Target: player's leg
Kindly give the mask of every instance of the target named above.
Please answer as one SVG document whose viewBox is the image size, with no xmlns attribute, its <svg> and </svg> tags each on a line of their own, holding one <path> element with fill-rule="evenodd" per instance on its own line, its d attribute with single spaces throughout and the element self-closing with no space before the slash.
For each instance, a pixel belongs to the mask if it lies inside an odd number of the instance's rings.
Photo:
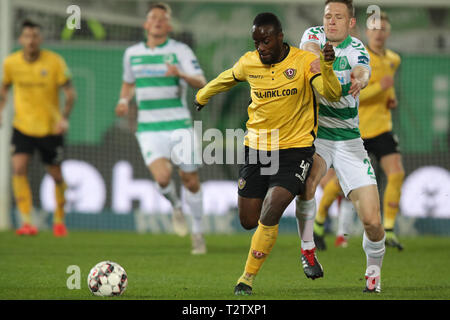
<svg viewBox="0 0 450 320">
<path fill-rule="evenodd" d="M 313 157 L 313 161 L 310 172 L 305 184 L 305 190 L 301 195 L 296 197 L 296 214 L 298 233 L 301 240 L 301 253 L 300 258 L 303 270 L 306 276 L 314 280 L 316 278 L 323 277 L 323 269 L 318 261 L 315 253 L 316 247 L 314 239 L 314 223 L 316 211 L 315 191 L 321 180 L 326 173 L 331 163 L 331 159 L 323 146 L 316 144 L 316 152 Z M 319 149 L 321 154 L 319 157 Z"/>
<path fill-rule="evenodd" d="M 185 199 L 187 204 L 190 209 L 191 214 L 192 218 L 192 230 L 191 234 L 192 242 L 192 254 L 202 254 L 206 253 L 206 246 L 204 238 L 204 233 L 202 221 L 203 217 L 203 195 L 198 173 L 198 170 L 186 172 L 180 169 L 179 174 L 183 185 L 185 189 Z M 187 170 L 186 168 L 183 170 Z"/>
<path fill-rule="evenodd" d="M 279 221 L 283 213 L 295 196 L 288 190 L 280 186 L 274 186 L 269 189 L 263 202 L 260 220 L 257 228 L 252 237 L 251 244 L 246 263 L 243 275 L 238 280 L 235 290 L 235 295 L 249 295 L 252 291 L 253 281 L 273 247 L 276 241 L 278 234 L 278 227 Z"/>
<path fill-rule="evenodd" d="M 381 289 L 380 284 L 381 269 L 385 251 L 385 233 L 381 221 L 378 190 L 376 185 L 367 185 L 351 191 L 348 197 L 350 198 L 363 224 L 364 229 L 363 242 L 363 248 L 366 254 L 367 261 L 366 272 L 365 276 L 367 280 L 366 290 L 380 292 Z"/>
<path fill-rule="evenodd" d="M 37 147 L 40 153 L 43 162 L 49 175 L 52 177 L 55 185 L 55 201 L 56 205 L 53 218 L 53 234 L 57 237 L 62 237 L 67 235 L 67 229 L 65 225 L 65 211 L 64 207 L 65 203 L 65 191 L 67 187 L 63 177 L 61 166 L 64 156 L 64 139 L 62 135 L 52 135 L 36 139 Z"/>
<path fill-rule="evenodd" d="M 29 162 L 34 151 L 35 145 L 34 138 L 25 135 L 15 129 L 13 131 L 11 143 L 12 153 L 12 182 L 13 192 L 17 208 L 20 214 L 21 222 L 21 227 L 15 232 L 20 235 L 33 235 L 38 232 L 36 227 L 32 223 L 31 213 L 32 211 L 32 194 L 27 175 Z"/>
<path fill-rule="evenodd" d="M 32 194 L 27 175 L 27 169 L 31 158 L 31 154 L 25 153 L 17 153 L 12 156 L 12 170 L 13 168 L 12 182 L 13 192 L 17 208 L 20 214 L 21 222 L 21 227 L 15 232 L 19 235 L 33 235 L 38 233 L 37 228 L 32 223 L 32 219 L 31 215 L 32 209 Z"/>
<path fill-rule="evenodd" d="M 170 160 L 171 158 L 171 147 L 172 143 L 171 138 L 171 132 L 163 131 L 150 131 L 146 132 L 137 132 L 136 136 L 143 159 L 151 174 L 156 184 L 157 189 L 160 194 L 168 200 L 171 205 L 173 211 L 172 218 L 173 227 L 176 234 L 180 236 L 184 236 L 188 234 L 188 228 L 185 218 L 181 209 L 182 204 L 177 192 L 175 182 L 172 180 L 173 166 Z"/>
<path fill-rule="evenodd" d="M 396 216 L 399 210 L 399 205 L 401 193 L 401 188 L 404 180 L 405 172 L 403 167 L 400 153 L 394 153 L 381 157 L 380 164 L 387 177 L 387 183 L 383 197 L 383 211 L 384 215 L 383 220 L 384 228 L 386 232 L 386 245 L 393 247 L 397 247 L 400 251 L 403 249 L 394 232 Z"/>
<path fill-rule="evenodd" d="M 175 183 L 172 179 L 173 166 L 169 159 L 165 158 L 157 158 L 150 162 L 148 167 L 156 183 L 159 193 L 167 199 L 170 203 L 173 209 L 172 220 L 173 226 L 175 233 L 181 236 L 186 236 L 188 233 L 188 229 L 186 221 L 183 213 L 181 208 L 182 204 L 177 192 Z"/>
<path fill-rule="evenodd" d="M 354 207 L 351 201 L 346 198 L 342 198 L 339 204 L 338 221 L 338 227 L 337 236 L 335 242 L 335 247 L 341 247 L 346 248 L 348 245 L 348 238 L 351 231 L 351 225 L 354 217 L 355 211 Z"/>
<path fill-rule="evenodd" d="M 366 286 L 369 291 L 374 291 L 379 292 L 381 288 L 380 280 L 382 263 L 385 251 L 385 234 L 381 222 L 379 198 L 375 174 L 366 150 L 361 139 L 354 139 L 337 143 L 337 149 L 340 151 L 336 153 L 333 164 L 342 189 L 345 196 L 351 200 L 359 217 L 363 224 L 364 229 L 363 242 L 363 248 L 366 255 L 367 266 L 365 274 L 367 278 Z"/>
<path fill-rule="evenodd" d="M 65 182 L 62 174 L 61 165 L 47 165 L 47 171 L 53 179 L 55 184 L 55 202 L 56 204 L 53 221 L 53 231 L 54 235 L 58 237 L 62 237 L 67 235 L 67 229 L 65 225 L 65 208 L 64 210 L 65 202 L 65 193 L 67 186 Z"/>
<path fill-rule="evenodd" d="M 337 178 L 333 169 L 329 169 L 326 175 L 321 181 L 321 185 L 324 184 L 323 189 L 323 194 L 319 206 L 315 220 L 314 225 L 314 240 L 318 250 L 326 250 L 326 246 L 324 238 L 325 234 L 324 229 L 324 225 L 326 218 L 328 215 L 328 211 L 333 202 L 337 199 L 339 195 L 342 195 L 342 191 Z M 328 180 L 324 181 L 326 177 Z"/>
</svg>

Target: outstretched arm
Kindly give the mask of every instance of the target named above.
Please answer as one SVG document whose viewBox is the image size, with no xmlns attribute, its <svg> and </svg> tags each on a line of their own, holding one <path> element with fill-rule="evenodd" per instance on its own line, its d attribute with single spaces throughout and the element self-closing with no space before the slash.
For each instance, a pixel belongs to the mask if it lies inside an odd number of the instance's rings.
<svg viewBox="0 0 450 320">
<path fill-rule="evenodd" d="M 239 81 L 234 77 L 232 69 L 228 69 L 223 72 L 217 77 L 211 81 L 198 91 L 195 99 L 194 104 L 199 112 L 208 102 L 211 97 L 219 93 L 227 91 L 237 84 Z"/>
</svg>

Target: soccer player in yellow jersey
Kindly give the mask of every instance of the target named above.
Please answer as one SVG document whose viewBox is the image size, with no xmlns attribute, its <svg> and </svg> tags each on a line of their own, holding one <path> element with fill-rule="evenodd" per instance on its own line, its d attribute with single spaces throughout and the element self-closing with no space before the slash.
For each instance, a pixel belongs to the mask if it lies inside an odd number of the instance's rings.
<svg viewBox="0 0 450 320">
<path fill-rule="evenodd" d="M 38 231 L 31 221 L 32 201 L 32 196 L 27 176 L 27 168 L 33 153 L 36 149 L 40 152 L 41 158 L 48 172 L 55 181 L 55 190 L 56 206 L 54 217 L 53 231 L 55 236 L 67 236 L 67 231 L 64 221 L 64 207 L 65 199 L 64 194 L 66 187 L 61 170 L 61 163 L 63 159 L 63 137 L 69 126 L 68 120 L 75 98 L 75 91 L 71 84 L 70 72 L 62 57 L 55 53 L 39 48 L 42 42 L 41 27 L 37 24 L 28 20 L 23 23 L 19 41 L 23 49 L 11 54 L 4 60 L 2 82 L 0 90 L 0 122 L 9 88 L 13 85 L 14 105 L 14 111 L 12 142 L 12 183 L 14 196 L 18 210 L 21 214 L 22 226 L 15 232 L 20 235 L 35 235 Z M 61 115 L 59 104 L 59 88 L 65 93 L 65 106 Z"/>
<path fill-rule="evenodd" d="M 241 81 L 247 81 L 250 86 L 252 101 L 248 108 L 249 119 L 246 124 L 248 132 L 244 140 L 245 148 L 245 163 L 240 167 L 238 186 L 238 206 L 241 223 L 245 229 L 257 228 L 253 236 L 243 275 L 238 280 L 234 291 L 236 295 L 252 295 L 253 281 L 263 263 L 271 251 L 277 238 L 279 221 L 285 209 L 296 196 L 304 192 L 306 179 L 313 161 L 314 148 L 313 144 L 317 131 L 317 108 L 313 89 L 334 101 L 338 100 L 342 93 L 340 84 L 332 69 L 334 58 L 334 52 L 331 45 L 326 44 L 320 59 L 320 74 L 311 71 L 311 65 L 317 58 L 314 54 L 291 46 L 283 42 L 283 34 L 280 21 L 273 13 L 261 13 L 253 20 L 252 35 L 256 50 L 244 54 L 233 67 L 225 71 L 199 91 L 196 96 L 197 109 L 201 109 L 213 95 L 226 91 Z M 316 262 L 308 277 L 315 278 L 323 276 L 323 271 L 313 251 L 310 258 Z M 301 234 L 303 239 L 313 245 L 312 233 Z M 311 222 L 306 219 L 300 222 L 300 231 L 304 230 L 304 225 Z M 270 165 L 266 160 L 265 156 L 269 157 Z"/>
<path fill-rule="evenodd" d="M 401 61 L 399 55 L 384 46 L 390 34 L 391 26 L 387 14 L 382 12 L 380 20 L 380 29 L 366 29 L 368 43 L 367 47 L 370 55 L 370 64 L 373 71 L 367 87 L 361 91 L 359 111 L 360 123 L 360 130 L 366 150 L 375 156 L 387 177 L 387 182 L 383 199 L 383 208 L 384 214 L 383 223 L 386 234 L 386 245 L 403 250 L 402 246 L 394 233 L 395 219 L 398 211 L 402 184 L 405 175 L 396 137 L 392 131 L 392 121 L 391 110 L 397 107 L 397 101 L 394 88 L 394 75 Z M 325 219 L 330 205 L 341 192 L 337 178 L 330 181 L 325 187 L 323 200 L 321 202 L 317 216 L 315 230 L 318 230 L 318 236 L 322 237 L 320 225 Z M 353 214 L 349 211 L 343 211 L 342 215 Z M 347 219 L 341 215 L 338 219 Z M 343 236 L 338 233 L 338 238 Z"/>
</svg>

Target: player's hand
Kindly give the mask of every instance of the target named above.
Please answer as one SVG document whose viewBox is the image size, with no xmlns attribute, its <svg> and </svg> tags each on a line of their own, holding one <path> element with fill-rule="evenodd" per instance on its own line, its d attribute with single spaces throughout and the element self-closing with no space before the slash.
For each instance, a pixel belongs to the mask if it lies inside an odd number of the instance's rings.
<svg viewBox="0 0 450 320">
<path fill-rule="evenodd" d="M 67 119 L 63 117 L 56 125 L 56 132 L 54 132 L 58 135 L 62 135 L 65 134 L 68 130 L 69 126 L 69 123 Z"/>
<path fill-rule="evenodd" d="M 393 86 L 394 84 L 394 80 L 392 76 L 388 75 L 385 75 L 380 81 L 381 88 L 384 90 L 386 90 Z"/>
<path fill-rule="evenodd" d="M 356 78 L 352 72 L 351 75 L 351 86 L 348 92 L 350 94 L 355 98 L 358 96 L 361 90 L 364 86 L 364 83 Z"/>
<path fill-rule="evenodd" d="M 322 50 L 322 53 L 325 61 L 334 61 L 335 57 L 335 53 L 332 45 L 328 42 L 326 42 L 326 43 Z"/>
<path fill-rule="evenodd" d="M 117 116 L 122 117 L 127 115 L 128 113 L 128 108 L 129 110 L 128 104 L 124 103 L 118 103 L 115 110 Z"/>
<path fill-rule="evenodd" d="M 196 100 L 198 99 L 195 99 L 193 104 L 197 111 L 199 111 L 206 105 L 202 105 Z"/>
<path fill-rule="evenodd" d="M 398 106 L 398 102 L 397 99 L 393 98 L 389 98 L 387 104 L 387 108 L 390 109 L 394 109 Z"/>
<path fill-rule="evenodd" d="M 170 64 L 166 63 L 167 68 L 167 72 L 166 72 L 165 76 L 168 76 L 181 77 L 181 73 L 177 66 L 175 65 Z"/>
<path fill-rule="evenodd" d="M 312 62 L 311 61 L 310 68 L 310 72 L 313 73 L 320 73 L 320 60 L 319 58 L 317 59 Z"/>
</svg>

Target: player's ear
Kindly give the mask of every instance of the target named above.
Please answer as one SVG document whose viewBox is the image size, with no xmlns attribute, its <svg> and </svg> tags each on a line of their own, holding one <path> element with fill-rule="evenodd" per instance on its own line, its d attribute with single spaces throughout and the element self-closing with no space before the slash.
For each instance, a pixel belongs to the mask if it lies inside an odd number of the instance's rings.
<svg viewBox="0 0 450 320">
<path fill-rule="evenodd" d="M 351 29 L 355 27 L 356 23 L 356 18 L 352 17 L 353 18 L 350 18 L 349 24 L 349 28 Z"/>
</svg>

